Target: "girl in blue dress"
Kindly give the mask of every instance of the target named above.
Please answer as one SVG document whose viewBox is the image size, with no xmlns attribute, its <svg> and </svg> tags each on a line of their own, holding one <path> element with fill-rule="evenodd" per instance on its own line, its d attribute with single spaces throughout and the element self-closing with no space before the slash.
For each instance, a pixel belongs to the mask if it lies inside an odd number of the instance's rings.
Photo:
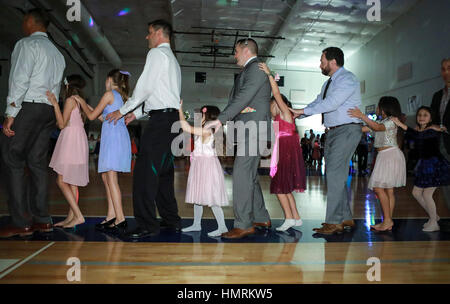
<svg viewBox="0 0 450 304">
<path fill-rule="evenodd" d="M 122 233 L 126 230 L 127 224 L 123 213 L 121 193 L 118 181 L 117 172 L 131 172 L 131 143 L 128 131 L 123 117 L 115 123 L 103 120 L 108 114 L 121 108 L 128 98 L 129 88 L 129 73 L 115 69 L 108 73 L 105 84 L 106 92 L 95 109 L 91 111 L 84 100 L 78 97 L 81 106 L 89 119 L 93 120 L 97 118 L 101 115 L 102 125 L 101 137 L 98 164 L 98 172 L 102 174 L 102 179 L 104 183 L 108 202 L 108 212 L 105 220 L 95 226 L 98 230 L 115 231 Z"/>
<path fill-rule="evenodd" d="M 436 206 L 433 199 L 433 195 L 436 189 L 441 186 L 447 186 L 450 182 L 450 163 L 440 152 L 439 145 L 441 133 L 447 131 L 444 127 L 440 127 L 436 125 L 432 125 L 432 116 L 431 107 L 423 106 L 417 110 L 416 117 L 416 121 L 417 127 L 411 128 L 401 122 L 397 119 L 393 119 L 394 123 L 401 128 L 406 131 L 406 137 L 413 140 L 419 157 L 417 164 L 414 171 L 415 179 L 412 194 L 428 214 L 429 220 L 424 224 L 423 231 L 428 232 L 440 231 L 439 222 L 439 217 L 436 211 Z"/>
</svg>

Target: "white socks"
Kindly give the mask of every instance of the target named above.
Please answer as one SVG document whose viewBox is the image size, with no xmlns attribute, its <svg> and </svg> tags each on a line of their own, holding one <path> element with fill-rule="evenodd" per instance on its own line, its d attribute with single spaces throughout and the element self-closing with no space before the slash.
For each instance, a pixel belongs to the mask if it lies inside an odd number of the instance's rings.
<svg viewBox="0 0 450 304">
<path fill-rule="evenodd" d="M 218 224 L 218 229 L 214 231 L 208 233 L 208 236 L 213 237 L 217 237 L 224 233 L 229 232 L 225 224 L 224 215 L 222 208 L 218 206 L 212 206 L 211 208 Z M 182 229 L 182 232 L 201 231 L 201 220 L 203 212 L 203 206 L 201 205 L 194 204 L 194 223 L 190 226 Z"/>
<path fill-rule="evenodd" d="M 285 219 L 284 223 L 279 227 L 276 228 L 277 231 L 285 231 L 292 227 L 296 225 L 296 220 L 294 219 Z"/>
<path fill-rule="evenodd" d="M 182 229 L 182 232 L 186 232 L 201 231 L 201 220 L 203 212 L 203 206 L 195 204 L 194 205 L 194 220 L 193 225 L 190 226 Z"/>
<path fill-rule="evenodd" d="M 212 237 L 216 237 L 221 236 L 222 233 L 224 233 L 228 232 L 228 230 L 225 224 L 224 215 L 222 208 L 217 206 L 212 206 L 211 208 L 218 224 L 218 229 L 214 231 L 208 233 L 208 236 Z"/>
<path fill-rule="evenodd" d="M 291 228 L 297 229 L 295 230 L 299 230 L 300 226 L 304 225 L 303 224 L 302 219 L 297 219 L 299 220 L 295 220 L 295 225 Z"/>
</svg>

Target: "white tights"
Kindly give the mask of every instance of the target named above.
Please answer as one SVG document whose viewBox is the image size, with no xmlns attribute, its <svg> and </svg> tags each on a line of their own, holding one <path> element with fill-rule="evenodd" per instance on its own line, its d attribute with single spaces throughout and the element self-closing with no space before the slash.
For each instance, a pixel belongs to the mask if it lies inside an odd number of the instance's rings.
<svg viewBox="0 0 450 304">
<path fill-rule="evenodd" d="M 228 230 L 225 224 L 224 215 L 222 208 L 218 206 L 212 206 L 211 208 L 216 219 L 218 225 L 218 229 L 207 234 L 210 236 L 219 236 L 223 233 L 227 232 Z M 201 231 L 201 220 L 203 212 L 203 206 L 201 205 L 194 204 L 194 218 L 193 225 L 190 226 L 182 229 L 183 232 L 200 231 Z"/>
<path fill-rule="evenodd" d="M 433 198 L 433 194 L 437 187 L 421 188 L 414 186 L 412 193 L 415 198 L 423 208 L 424 208 L 427 213 L 429 217 L 431 222 L 436 222 L 438 219 L 435 202 L 434 202 Z"/>
</svg>

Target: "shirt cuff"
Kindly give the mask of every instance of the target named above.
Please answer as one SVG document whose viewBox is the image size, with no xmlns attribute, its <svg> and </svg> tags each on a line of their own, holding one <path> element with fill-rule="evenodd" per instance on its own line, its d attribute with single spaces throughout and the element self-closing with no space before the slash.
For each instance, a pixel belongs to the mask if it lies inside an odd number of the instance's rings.
<svg viewBox="0 0 450 304">
<path fill-rule="evenodd" d="M 136 119 L 139 119 L 143 117 L 144 115 L 142 111 L 142 107 L 140 107 L 136 108 L 133 112 L 134 116 L 135 114 Z"/>
<path fill-rule="evenodd" d="M 126 106 L 122 106 L 119 110 L 119 111 L 123 116 L 127 114 L 129 111 L 130 110 L 127 110 Z"/>
<path fill-rule="evenodd" d="M 316 114 L 317 113 L 312 113 L 311 109 L 307 107 L 305 108 L 304 109 L 304 115 L 309 116 Z"/>
<path fill-rule="evenodd" d="M 5 116 L 10 117 L 16 117 L 19 112 L 21 109 L 21 107 L 15 107 L 9 104 L 8 104 L 5 112 Z"/>
</svg>

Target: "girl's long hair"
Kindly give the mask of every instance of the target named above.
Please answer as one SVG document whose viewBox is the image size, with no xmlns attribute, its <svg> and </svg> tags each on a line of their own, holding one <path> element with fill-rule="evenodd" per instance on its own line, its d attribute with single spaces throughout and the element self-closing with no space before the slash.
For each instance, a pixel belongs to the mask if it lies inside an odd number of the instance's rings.
<svg viewBox="0 0 450 304">
<path fill-rule="evenodd" d="M 118 87 L 117 91 L 118 91 L 122 98 L 124 103 L 128 100 L 129 96 L 130 89 L 129 86 L 129 75 L 121 72 L 119 69 L 112 69 L 107 75 L 107 77 L 111 77 L 114 84 Z"/>
<path fill-rule="evenodd" d="M 67 99 L 72 96 L 77 95 L 78 95 L 82 98 L 85 99 L 85 95 L 82 90 L 86 85 L 86 81 L 83 79 L 81 75 L 75 74 L 73 74 L 66 77 L 67 83 L 68 83 L 66 88 L 65 95 L 65 99 Z M 87 117 L 84 111 L 80 111 L 80 112 L 83 122 L 85 122 Z"/>
<path fill-rule="evenodd" d="M 401 113 L 402 115 L 400 103 L 397 98 L 390 96 L 382 96 L 380 100 L 378 106 L 381 112 L 383 110 L 387 117 L 392 116 L 399 118 L 401 118 Z"/>
</svg>

